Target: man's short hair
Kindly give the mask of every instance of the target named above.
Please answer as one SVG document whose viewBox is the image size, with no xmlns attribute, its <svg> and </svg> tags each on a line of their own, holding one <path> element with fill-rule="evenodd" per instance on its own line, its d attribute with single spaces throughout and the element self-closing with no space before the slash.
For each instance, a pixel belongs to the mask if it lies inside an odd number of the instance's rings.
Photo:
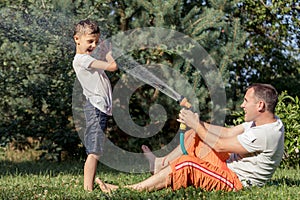
<svg viewBox="0 0 300 200">
<path fill-rule="evenodd" d="M 251 88 L 255 89 L 254 90 L 254 95 L 259 99 L 264 101 L 266 105 L 266 110 L 271 112 L 274 113 L 275 113 L 275 109 L 278 102 L 278 94 L 277 90 L 270 84 L 256 83 L 251 85 L 246 89 L 248 90 Z"/>
</svg>

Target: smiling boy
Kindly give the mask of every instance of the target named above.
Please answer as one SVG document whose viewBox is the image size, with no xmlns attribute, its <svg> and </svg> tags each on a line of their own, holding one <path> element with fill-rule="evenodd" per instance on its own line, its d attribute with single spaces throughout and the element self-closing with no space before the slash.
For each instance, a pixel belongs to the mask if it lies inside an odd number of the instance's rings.
<svg viewBox="0 0 300 200">
<path fill-rule="evenodd" d="M 118 69 L 115 61 L 112 55 L 111 51 L 107 52 L 106 57 L 106 61 L 98 60 L 91 56 L 96 47 L 99 42 L 100 34 L 100 30 L 98 26 L 95 22 L 88 20 L 83 20 L 76 24 L 73 37 L 76 45 L 76 54 L 73 61 L 73 67 L 77 77 L 83 89 L 83 93 L 86 98 L 86 101 L 84 107 L 84 111 L 86 120 L 86 124 L 83 143 L 86 149 L 87 157 L 84 167 L 84 189 L 91 192 L 93 189 L 97 166 L 100 157 L 103 153 L 103 146 L 105 137 L 104 133 L 106 129 L 108 116 L 112 116 L 112 90 L 110 81 L 104 71 L 114 71 Z"/>
</svg>

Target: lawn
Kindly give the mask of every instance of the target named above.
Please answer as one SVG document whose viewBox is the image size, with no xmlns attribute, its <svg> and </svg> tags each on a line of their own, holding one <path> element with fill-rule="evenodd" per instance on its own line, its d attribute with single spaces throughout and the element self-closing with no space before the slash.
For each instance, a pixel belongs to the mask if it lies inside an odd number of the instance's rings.
<svg viewBox="0 0 300 200">
<path fill-rule="evenodd" d="M 261 188 L 244 189 L 238 192 L 206 192 L 200 189 L 196 189 L 191 187 L 175 191 L 169 189 L 153 192 L 137 192 L 122 188 L 109 195 L 103 193 L 96 186 L 94 191 L 89 193 L 83 190 L 83 167 L 84 161 L 72 161 L 57 163 L 58 162 L 40 161 L 36 161 L 36 153 L 32 151 L 22 152 L 7 152 L 0 148 L 0 199 L 154 199 L 232 199 L 263 199 L 267 200 L 272 199 L 276 200 L 281 199 L 300 199 L 300 176 L 299 169 L 278 169 L 269 183 L 265 186 Z M 148 177 L 148 173 L 141 174 L 127 173 L 116 171 L 100 164 L 97 175 L 107 182 L 120 185 L 134 183 Z"/>
</svg>

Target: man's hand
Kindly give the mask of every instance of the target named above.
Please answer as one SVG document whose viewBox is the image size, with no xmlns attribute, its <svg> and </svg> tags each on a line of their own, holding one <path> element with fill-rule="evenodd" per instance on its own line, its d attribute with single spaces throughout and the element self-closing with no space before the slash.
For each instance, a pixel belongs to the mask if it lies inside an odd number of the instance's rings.
<svg viewBox="0 0 300 200">
<path fill-rule="evenodd" d="M 177 121 L 185 124 L 189 127 L 195 130 L 195 132 L 197 128 L 200 123 L 199 122 L 199 115 L 197 113 L 193 113 L 192 111 L 184 109 L 182 109 L 179 114 L 179 119 L 177 119 Z"/>
</svg>

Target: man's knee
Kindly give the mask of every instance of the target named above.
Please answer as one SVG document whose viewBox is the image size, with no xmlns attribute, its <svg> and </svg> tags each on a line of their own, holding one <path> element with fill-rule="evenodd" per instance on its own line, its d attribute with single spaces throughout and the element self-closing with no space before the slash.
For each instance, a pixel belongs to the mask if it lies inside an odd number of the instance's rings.
<svg viewBox="0 0 300 200">
<path fill-rule="evenodd" d="M 192 129 L 191 129 L 185 132 L 185 141 L 189 140 L 193 140 L 196 135 L 196 132 Z"/>
</svg>

